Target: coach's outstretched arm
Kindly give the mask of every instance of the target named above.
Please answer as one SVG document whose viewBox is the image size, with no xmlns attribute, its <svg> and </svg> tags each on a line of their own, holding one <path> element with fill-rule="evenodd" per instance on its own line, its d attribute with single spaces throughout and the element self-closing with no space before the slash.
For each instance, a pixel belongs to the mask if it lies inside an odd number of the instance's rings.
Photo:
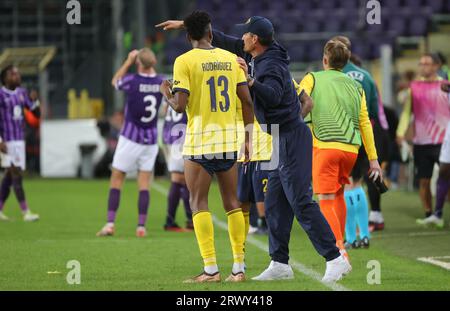
<svg viewBox="0 0 450 311">
<path fill-rule="evenodd" d="M 246 54 L 243 49 L 244 43 L 242 39 L 233 36 L 227 35 L 222 32 L 213 29 L 213 38 L 212 45 L 216 47 L 224 49 L 237 55 L 244 58 Z M 184 24 L 182 20 L 168 20 L 159 24 L 154 26 L 158 28 L 163 28 L 163 30 L 178 30 L 184 28 Z"/>
<path fill-rule="evenodd" d="M 244 41 L 241 39 L 233 36 L 227 35 L 220 31 L 213 29 L 213 38 L 212 45 L 219 48 L 224 49 L 239 56 L 240 57 L 244 58 L 246 57 L 246 53 L 244 51 Z"/>
<path fill-rule="evenodd" d="M 116 87 L 117 83 L 122 77 L 126 75 L 130 67 L 135 63 L 137 56 L 139 52 L 138 50 L 132 50 L 128 55 L 127 59 L 115 74 L 112 79 L 111 83 L 113 87 Z"/>
</svg>

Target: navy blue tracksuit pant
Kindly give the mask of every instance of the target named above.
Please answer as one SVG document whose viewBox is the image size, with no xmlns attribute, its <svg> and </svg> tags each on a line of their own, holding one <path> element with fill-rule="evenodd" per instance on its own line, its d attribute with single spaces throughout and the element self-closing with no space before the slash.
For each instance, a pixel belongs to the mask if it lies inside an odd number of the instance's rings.
<svg viewBox="0 0 450 311">
<path fill-rule="evenodd" d="M 312 198 L 311 178 L 312 174 L 312 138 L 310 130 L 305 123 L 300 121 L 288 129 L 280 130 L 279 149 L 279 163 L 278 168 L 270 172 L 265 200 L 266 218 L 269 231 L 269 252 L 272 260 L 282 263 L 287 264 L 289 259 L 289 242 L 294 216 L 306 232 L 317 252 L 324 257 L 327 261 L 332 260 L 340 256 L 339 250 L 336 246 L 335 238 L 329 225 L 320 210 L 319 206 Z"/>
</svg>

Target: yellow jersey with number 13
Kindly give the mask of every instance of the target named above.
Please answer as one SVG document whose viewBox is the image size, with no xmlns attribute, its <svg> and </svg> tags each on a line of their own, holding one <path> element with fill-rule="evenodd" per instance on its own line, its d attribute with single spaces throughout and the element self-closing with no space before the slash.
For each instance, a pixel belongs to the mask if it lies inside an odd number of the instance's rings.
<svg viewBox="0 0 450 311">
<path fill-rule="evenodd" d="M 190 156 L 236 152 L 241 148 L 238 146 L 237 135 L 236 116 L 238 112 L 237 107 L 237 85 L 247 84 L 245 73 L 239 66 L 236 55 L 220 48 L 205 49 L 195 48 L 176 58 L 174 65 L 173 90 L 177 92 L 186 92 L 189 96 L 186 111 L 188 119 L 187 123 L 183 155 Z"/>
</svg>

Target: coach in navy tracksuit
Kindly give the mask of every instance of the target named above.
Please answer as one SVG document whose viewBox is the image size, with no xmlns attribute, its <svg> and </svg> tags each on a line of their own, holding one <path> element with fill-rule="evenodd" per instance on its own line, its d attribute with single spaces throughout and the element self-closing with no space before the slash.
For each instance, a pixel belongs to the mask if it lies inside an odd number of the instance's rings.
<svg viewBox="0 0 450 311">
<path fill-rule="evenodd" d="M 265 203 L 267 221 L 269 229 L 269 250 L 272 261 L 269 267 L 262 273 L 253 279 L 258 280 L 265 280 L 293 278 L 292 268 L 288 265 L 289 251 L 288 245 L 294 216 L 305 230 L 318 253 L 327 260 L 327 270 L 324 280 L 336 280 L 351 270 L 350 265 L 340 254 L 335 244 L 335 238 L 327 222 L 321 213 L 318 205 L 312 198 L 311 180 L 312 168 L 312 138 L 310 130 L 303 121 L 301 115 L 301 106 L 289 70 L 289 57 L 287 51 L 273 39 L 274 31 L 271 22 L 265 18 L 256 16 L 249 19 L 247 23 L 239 26 L 244 34 L 241 40 L 216 31 L 213 32 L 213 46 L 226 49 L 240 56 L 246 60 L 241 62 L 244 69 L 248 63 L 249 85 L 253 98 L 255 115 L 259 123 L 268 125 L 279 124 L 279 146 L 274 146 L 274 150 L 279 150 L 279 163 L 278 168 L 270 172 Z"/>
<path fill-rule="evenodd" d="M 274 30 L 270 20 L 255 15 L 244 24 L 239 26 L 244 34 L 241 39 L 213 31 L 213 46 L 225 49 L 242 57 L 240 64 L 248 73 L 248 82 L 253 99 L 255 115 L 260 125 L 267 124 L 268 129 L 272 125 L 279 125 L 279 146 L 273 146 L 273 150 L 279 150 L 279 163 L 277 168 L 269 173 L 268 188 L 265 199 L 266 217 L 269 230 L 269 250 L 272 261 L 265 271 L 253 279 L 260 280 L 291 279 L 293 275 L 292 268 L 288 265 L 289 255 L 289 243 L 294 215 L 308 235 L 318 253 L 327 260 L 327 267 L 323 281 L 336 281 L 351 270 L 350 264 L 340 253 L 335 244 L 335 238 L 318 205 L 312 198 L 311 180 L 312 170 L 312 134 L 303 121 L 301 115 L 301 106 L 288 68 L 289 58 L 287 51 L 274 40 Z M 158 25 L 166 30 L 183 28 L 183 21 L 167 21 Z"/>
</svg>

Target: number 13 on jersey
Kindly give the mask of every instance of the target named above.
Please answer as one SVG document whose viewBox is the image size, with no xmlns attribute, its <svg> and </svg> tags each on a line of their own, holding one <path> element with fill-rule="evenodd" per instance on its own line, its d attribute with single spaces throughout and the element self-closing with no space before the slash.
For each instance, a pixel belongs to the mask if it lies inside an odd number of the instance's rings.
<svg viewBox="0 0 450 311">
<path fill-rule="evenodd" d="M 221 111 L 226 113 L 229 109 L 230 105 L 230 101 L 228 91 L 228 81 L 227 77 L 223 76 L 219 76 L 217 80 L 217 86 L 221 89 L 220 94 L 222 100 L 219 101 L 219 106 Z M 211 109 L 212 112 L 217 112 L 217 106 L 216 85 L 216 81 L 215 77 L 212 77 L 205 83 L 208 84 L 210 89 Z"/>
</svg>

